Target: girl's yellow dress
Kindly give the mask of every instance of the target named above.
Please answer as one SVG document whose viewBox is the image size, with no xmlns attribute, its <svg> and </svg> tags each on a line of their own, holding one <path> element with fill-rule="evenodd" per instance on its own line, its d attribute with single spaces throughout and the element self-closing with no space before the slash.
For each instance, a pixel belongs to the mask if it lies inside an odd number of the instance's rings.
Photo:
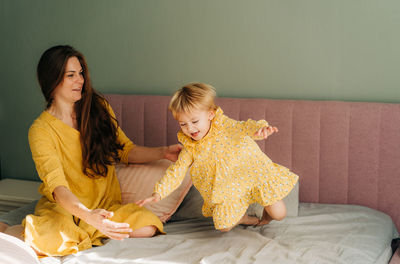
<svg viewBox="0 0 400 264">
<path fill-rule="evenodd" d="M 204 200 L 202 211 L 204 216 L 213 217 L 215 228 L 220 229 L 228 228 L 236 224 L 245 213 L 250 203 L 256 202 L 264 206 L 271 205 L 282 199 L 290 192 L 299 178 L 288 169 L 271 161 L 261 150 L 254 140 L 254 135 L 257 130 L 269 124 L 264 120 L 256 121 L 252 120 L 244 121 L 238 121 L 231 119 L 224 115 L 222 110 L 218 108 L 208 133 L 203 139 L 196 141 L 185 135 L 182 131 L 178 131 L 178 139 L 184 146 L 177 161 L 169 167 L 164 177 L 156 184 L 154 192 L 158 193 L 162 198 L 168 195 L 181 184 L 187 170 L 191 166 L 190 172 L 194 186 L 198 189 Z"/>
<path fill-rule="evenodd" d="M 80 132 L 64 123 L 45 110 L 33 123 L 29 131 L 29 143 L 38 174 L 43 182 L 38 190 L 42 195 L 35 209 L 35 214 L 26 216 L 23 222 L 25 241 L 35 249 L 50 256 L 61 256 L 70 254 L 96 246 L 102 245 L 102 239 L 106 237 L 93 227 L 64 210 L 54 199 L 52 193 L 57 186 L 65 186 L 89 209 L 100 208 L 115 212 L 112 221 L 129 223 L 133 230 L 150 225 L 154 225 L 162 232 L 164 227 L 157 216 L 143 207 L 139 207 L 135 204 L 121 205 L 121 191 L 116 175 L 114 166 L 108 166 L 108 173 L 106 177 L 90 178 L 82 173 L 82 154 L 80 142 Z M 128 163 L 128 153 L 135 146 L 126 136 L 120 128 L 118 128 L 118 141 L 125 146 L 120 152 L 121 162 Z M 111 114 L 115 116 L 112 110 L 108 105 Z"/>
</svg>

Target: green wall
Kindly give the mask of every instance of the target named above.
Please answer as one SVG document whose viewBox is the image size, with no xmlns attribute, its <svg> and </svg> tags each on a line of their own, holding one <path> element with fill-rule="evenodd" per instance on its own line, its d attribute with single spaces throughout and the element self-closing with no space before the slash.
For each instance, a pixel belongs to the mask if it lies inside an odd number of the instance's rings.
<svg viewBox="0 0 400 264">
<path fill-rule="evenodd" d="M 104 93 L 170 94 L 186 82 L 203 81 L 216 86 L 219 96 L 366 101 L 391 102 L 400 103 L 400 30 L 400 1 L 394 0 L 302 0 L 248 0 L 141 0 L 78 0 L 69 1 L 43 0 L 0 0 L 0 58 L 1 96 L 0 107 L 1 129 L 1 174 L 3 178 L 38 179 L 32 162 L 27 140 L 27 132 L 30 125 L 43 109 L 44 102 L 35 78 L 35 68 L 40 55 L 48 47 L 58 44 L 70 44 L 85 54 L 89 64 L 94 87 Z"/>
</svg>

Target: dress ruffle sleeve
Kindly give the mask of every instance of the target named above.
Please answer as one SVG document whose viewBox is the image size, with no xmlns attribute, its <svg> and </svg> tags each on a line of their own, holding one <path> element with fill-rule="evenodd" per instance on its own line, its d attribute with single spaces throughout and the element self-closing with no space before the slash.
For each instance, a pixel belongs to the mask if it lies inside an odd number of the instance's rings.
<svg viewBox="0 0 400 264">
<path fill-rule="evenodd" d="M 255 137 L 254 135 L 258 130 L 264 127 L 268 127 L 269 125 L 267 121 L 265 120 L 260 120 L 256 121 L 251 119 L 249 119 L 246 121 L 238 121 L 230 118 L 224 115 L 223 116 L 223 112 L 219 107 L 216 112 L 216 119 L 214 123 L 218 126 L 220 126 L 226 129 L 228 129 L 232 130 L 232 132 L 240 137 L 243 137 L 248 136 L 256 140 L 261 139 L 263 138 Z"/>
</svg>

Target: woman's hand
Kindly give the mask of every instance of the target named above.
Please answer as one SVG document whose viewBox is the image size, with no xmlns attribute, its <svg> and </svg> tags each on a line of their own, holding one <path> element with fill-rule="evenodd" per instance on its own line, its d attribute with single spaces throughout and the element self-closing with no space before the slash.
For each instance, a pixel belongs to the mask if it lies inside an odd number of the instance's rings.
<svg viewBox="0 0 400 264">
<path fill-rule="evenodd" d="M 96 209 L 90 210 L 83 204 L 79 200 L 71 191 L 64 186 L 57 186 L 54 190 L 53 195 L 56 202 L 62 207 L 70 213 L 75 216 L 81 219 L 98 230 L 105 235 L 111 238 L 111 239 L 122 240 L 129 237 L 129 235 L 132 231 L 127 223 L 120 223 L 109 220 L 109 218 L 112 218 L 114 214 L 113 212 L 102 209 Z"/>
<path fill-rule="evenodd" d="M 153 195 L 151 197 L 137 201 L 138 202 L 135 202 L 137 205 L 141 207 L 148 203 L 157 202 L 161 200 L 161 198 L 159 194 L 157 193 L 153 193 Z"/>
<path fill-rule="evenodd" d="M 165 158 L 173 162 L 175 162 L 178 158 L 179 154 L 182 149 L 182 145 L 178 144 L 173 145 L 167 146 L 164 152 L 164 158 Z"/>
<path fill-rule="evenodd" d="M 120 223 L 109 220 L 109 218 L 112 218 L 114 214 L 113 212 L 102 209 L 95 209 L 88 212 L 86 216 L 81 220 L 83 220 L 94 227 L 98 230 L 103 234 L 112 239 L 118 240 L 122 240 L 129 237 L 129 233 L 133 232 L 127 223 Z"/>
<path fill-rule="evenodd" d="M 260 138 L 265 139 L 269 136 L 276 132 L 278 132 L 278 128 L 277 127 L 269 126 L 267 127 L 263 127 L 257 131 L 254 135 L 255 137 L 259 137 Z"/>
</svg>

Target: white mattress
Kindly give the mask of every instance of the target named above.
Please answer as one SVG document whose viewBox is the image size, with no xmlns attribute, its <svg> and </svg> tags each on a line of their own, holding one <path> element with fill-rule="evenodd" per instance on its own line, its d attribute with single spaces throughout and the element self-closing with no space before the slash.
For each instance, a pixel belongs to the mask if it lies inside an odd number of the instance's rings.
<svg viewBox="0 0 400 264">
<path fill-rule="evenodd" d="M 144 239 L 128 239 L 121 241 L 110 240 L 103 246 L 94 248 L 61 258 L 43 258 L 40 263 L 86 263 L 105 263 L 109 264 L 118 263 L 219 263 L 308 263 L 348 263 L 373 264 L 387 263 L 391 255 L 390 241 L 397 236 L 397 231 L 389 215 L 364 207 L 347 205 L 300 204 L 299 217 L 289 217 L 280 222 L 272 222 L 268 225 L 261 227 L 244 227 L 240 226 L 227 233 L 215 232 L 211 219 L 197 219 L 168 223 L 166 227 L 167 235 Z"/>
</svg>

